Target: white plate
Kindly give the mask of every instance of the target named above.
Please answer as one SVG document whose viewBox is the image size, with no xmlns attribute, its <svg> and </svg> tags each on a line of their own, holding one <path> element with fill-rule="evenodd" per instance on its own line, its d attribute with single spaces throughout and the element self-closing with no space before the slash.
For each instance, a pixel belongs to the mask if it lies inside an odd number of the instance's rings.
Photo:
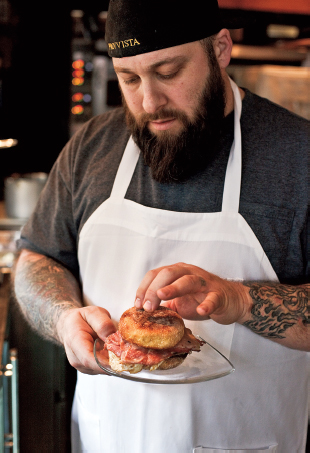
<svg viewBox="0 0 310 453">
<path fill-rule="evenodd" d="M 106 356 L 106 350 L 104 350 L 104 342 L 98 338 L 94 344 L 94 356 L 99 367 L 109 375 L 133 381 L 145 383 L 158 384 L 191 384 L 216 379 L 227 375 L 235 371 L 233 364 L 227 358 L 211 345 L 207 342 L 201 347 L 201 351 L 191 353 L 180 366 L 170 370 L 142 371 L 136 374 L 131 374 L 128 372 L 119 373 L 114 371 L 107 365 L 103 364 L 103 361 L 100 362 L 100 356 Z M 201 337 L 196 338 L 201 339 Z"/>
</svg>

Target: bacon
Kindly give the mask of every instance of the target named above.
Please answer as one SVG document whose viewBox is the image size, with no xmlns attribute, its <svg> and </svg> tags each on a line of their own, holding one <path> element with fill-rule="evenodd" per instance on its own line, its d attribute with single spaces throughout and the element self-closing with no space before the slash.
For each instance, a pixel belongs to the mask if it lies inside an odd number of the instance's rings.
<svg viewBox="0 0 310 453">
<path fill-rule="evenodd" d="M 200 351 L 200 347 L 203 343 L 195 338 L 190 329 L 186 328 L 184 335 L 178 344 L 172 348 L 160 350 L 158 349 L 149 349 L 141 347 L 132 343 L 126 342 L 121 336 L 119 331 L 115 332 L 106 339 L 105 346 L 106 349 L 112 351 L 116 356 L 120 358 L 121 363 L 137 363 L 145 365 L 154 365 L 174 355 L 185 354 L 195 351 Z"/>
<path fill-rule="evenodd" d="M 125 343 L 124 348 L 121 353 L 121 357 L 120 358 L 122 363 L 137 363 L 145 365 L 151 365 L 156 364 L 160 362 L 165 359 L 169 358 L 171 355 L 168 350 L 163 350 L 147 349 L 127 342 L 123 342 Z"/>
<path fill-rule="evenodd" d="M 196 351 L 196 352 L 200 351 L 200 347 L 204 344 L 203 342 L 199 340 L 194 336 L 189 328 L 185 328 L 185 332 L 183 337 L 182 338 L 179 343 L 172 348 L 172 350 L 176 353 L 185 353 L 191 351 Z"/>
</svg>

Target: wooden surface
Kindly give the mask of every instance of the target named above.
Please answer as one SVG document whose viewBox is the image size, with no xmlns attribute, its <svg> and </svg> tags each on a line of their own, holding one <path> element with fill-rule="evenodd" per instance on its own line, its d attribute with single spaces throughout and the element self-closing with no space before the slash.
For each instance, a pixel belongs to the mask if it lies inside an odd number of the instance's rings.
<svg viewBox="0 0 310 453">
<path fill-rule="evenodd" d="M 281 13 L 302 14 L 310 14 L 310 0 L 248 0 L 218 0 L 219 6 L 222 8 L 264 11 Z"/>
</svg>

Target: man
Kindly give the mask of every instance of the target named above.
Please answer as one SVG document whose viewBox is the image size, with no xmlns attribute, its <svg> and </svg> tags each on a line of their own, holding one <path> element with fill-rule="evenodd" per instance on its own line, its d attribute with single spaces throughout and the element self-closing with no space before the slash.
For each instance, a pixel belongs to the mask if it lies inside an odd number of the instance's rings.
<svg viewBox="0 0 310 453">
<path fill-rule="evenodd" d="M 308 203 L 307 158 L 309 147 L 309 122 L 236 86 L 226 75 L 232 47 L 231 38 L 220 19 L 217 2 L 197 0 L 187 8 L 180 2 L 171 0 L 153 2 L 121 0 L 110 0 L 106 37 L 123 96 L 124 108 L 93 119 L 73 137 L 56 162 L 36 210 L 23 230 L 20 245 L 23 249 L 16 268 L 15 291 L 22 310 L 29 321 L 43 335 L 64 345 L 69 361 L 79 372 L 73 412 L 73 451 L 131 452 L 254 451 L 302 452 L 305 448 L 307 419 L 307 352 L 310 348 L 309 311 L 309 287 L 306 276 L 306 230 Z M 152 312 L 164 300 L 164 304 L 179 312 L 193 332 L 208 340 L 233 361 L 236 372 L 225 378 L 189 385 L 147 385 L 104 375 L 94 361 L 93 346 L 95 338 L 104 339 L 113 332 L 123 311 L 133 305 Z"/>
</svg>

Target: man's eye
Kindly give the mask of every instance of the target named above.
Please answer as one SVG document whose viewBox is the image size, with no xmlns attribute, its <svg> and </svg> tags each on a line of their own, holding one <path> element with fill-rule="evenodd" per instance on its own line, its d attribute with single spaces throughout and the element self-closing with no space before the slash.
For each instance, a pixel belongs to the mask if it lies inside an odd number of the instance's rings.
<svg viewBox="0 0 310 453">
<path fill-rule="evenodd" d="M 124 84 L 128 85 L 136 83 L 139 79 L 138 77 L 133 77 L 135 78 L 128 79 L 124 79 L 123 82 Z"/>
<path fill-rule="evenodd" d="M 173 72 L 175 73 L 165 74 L 158 74 L 158 76 L 160 79 L 167 80 L 174 78 L 177 74 L 177 72 Z"/>
</svg>

